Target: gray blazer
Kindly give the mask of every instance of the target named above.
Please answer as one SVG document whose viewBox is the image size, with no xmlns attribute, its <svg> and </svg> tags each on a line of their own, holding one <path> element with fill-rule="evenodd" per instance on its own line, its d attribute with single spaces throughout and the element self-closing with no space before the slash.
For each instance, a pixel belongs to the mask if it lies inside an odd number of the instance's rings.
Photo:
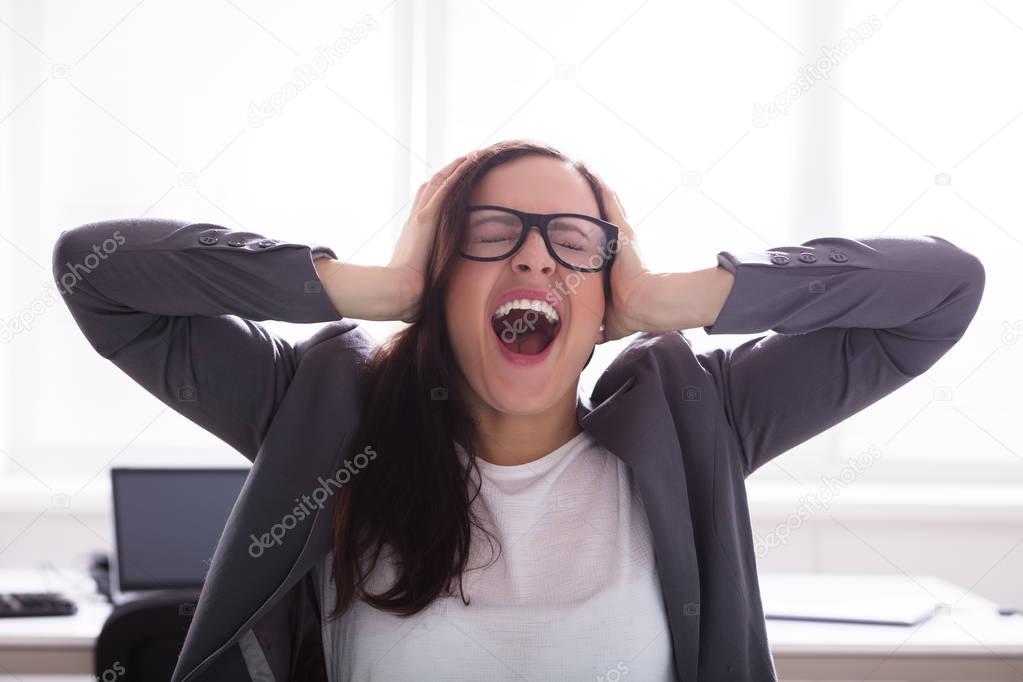
<svg viewBox="0 0 1023 682">
<path fill-rule="evenodd" d="M 735 275 L 734 286 L 709 334 L 760 334 L 734 348 L 695 353 L 683 333 L 639 334 L 578 402 L 578 424 L 628 465 L 636 477 L 652 530 L 658 572 L 668 617 L 678 680 L 776 680 L 759 593 L 745 479 L 769 460 L 854 414 L 926 371 L 962 337 L 981 302 L 986 273 L 979 259 L 938 236 L 849 239 L 830 236 L 762 251 L 719 251 L 717 263 Z M 376 343 L 360 326 L 336 313 L 312 266 L 314 258 L 336 255 L 330 248 L 269 238 L 212 224 L 144 218 L 91 223 L 63 232 L 54 247 L 53 273 L 71 313 L 91 346 L 161 401 L 240 451 L 253 465 L 216 550 L 173 678 L 174 682 L 325 680 L 321 622 L 311 571 L 331 548 L 331 517 L 346 453 L 360 416 L 365 364 Z M 330 322 L 294 345 L 257 323 L 269 319 L 301 323 Z"/>
</svg>

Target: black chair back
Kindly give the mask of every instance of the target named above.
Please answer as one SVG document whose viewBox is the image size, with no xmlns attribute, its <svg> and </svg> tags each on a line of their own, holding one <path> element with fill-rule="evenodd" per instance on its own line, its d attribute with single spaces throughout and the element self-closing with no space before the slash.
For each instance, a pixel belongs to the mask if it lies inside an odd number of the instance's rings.
<svg viewBox="0 0 1023 682">
<path fill-rule="evenodd" d="M 162 682 L 170 680 L 194 612 L 199 593 L 176 593 L 147 597 L 115 607 L 104 624 L 96 644 L 94 669 L 96 678 L 101 682 Z"/>
</svg>

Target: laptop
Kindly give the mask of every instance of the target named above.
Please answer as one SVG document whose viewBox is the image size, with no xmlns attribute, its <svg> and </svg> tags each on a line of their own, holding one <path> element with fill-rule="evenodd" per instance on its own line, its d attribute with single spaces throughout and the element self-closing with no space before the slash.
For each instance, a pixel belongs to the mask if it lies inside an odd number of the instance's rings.
<svg viewBox="0 0 1023 682">
<path fill-rule="evenodd" d="M 213 555 L 229 515 L 247 477 L 249 468 L 138 468 L 116 467 L 111 469 L 115 544 L 110 563 L 111 601 L 119 604 L 159 594 L 174 594 L 193 601 L 201 589 Z"/>
</svg>

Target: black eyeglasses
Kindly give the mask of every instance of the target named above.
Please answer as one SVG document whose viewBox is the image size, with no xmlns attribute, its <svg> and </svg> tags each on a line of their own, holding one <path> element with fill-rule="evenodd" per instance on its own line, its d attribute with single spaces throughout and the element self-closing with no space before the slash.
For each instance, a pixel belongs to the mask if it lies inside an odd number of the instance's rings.
<svg viewBox="0 0 1023 682">
<path fill-rule="evenodd" d="M 498 206 L 476 205 L 468 207 L 467 222 L 461 248 L 461 256 L 478 261 L 495 261 L 508 258 L 521 248 L 532 226 L 537 226 L 549 253 L 557 262 L 570 269 L 582 272 L 596 272 L 610 266 L 618 247 L 618 227 L 612 223 L 586 215 L 571 213 L 535 214 Z"/>
</svg>

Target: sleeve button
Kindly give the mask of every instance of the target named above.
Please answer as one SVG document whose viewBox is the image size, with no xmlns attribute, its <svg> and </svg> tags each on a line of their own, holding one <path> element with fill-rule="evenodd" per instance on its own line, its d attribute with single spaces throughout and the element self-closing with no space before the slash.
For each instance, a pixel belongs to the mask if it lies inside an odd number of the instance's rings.
<svg viewBox="0 0 1023 682">
<path fill-rule="evenodd" d="M 816 262 L 817 258 L 813 253 L 807 252 L 803 252 L 798 257 L 801 262 L 808 263 L 812 263 Z"/>
<path fill-rule="evenodd" d="M 199 237 L 199 242 L 204 245 L 210 245 L 218 243 L 218 237 L 211 235 L 203 235 Z"/>
<path fill-rule="evenodd" d="M 274 245 L 274 240 L 261 240 L 261 241 L 257 243 L 260 248 L 268 248 Z"/>
<path fill-rule="evenodd" d="M 843 252 L 838 251 L 830 253 L 830 259 L 836 262 L 845 262 L 849 259 Z"/>
<path fill-rule="evenodd" d="M 789 257 L 783 254 L 776 254 L 771 257 L 771 262 L 777 265 L 786 265 L 789 261 Z"/>
<path fill-rule="evenodd" d="M 229 246 L 234 247 L 242 247 L 246 245 L 246 241 L 234 239 L 236 240 L 231 240 L 227 242 Z"/>
</svg>

